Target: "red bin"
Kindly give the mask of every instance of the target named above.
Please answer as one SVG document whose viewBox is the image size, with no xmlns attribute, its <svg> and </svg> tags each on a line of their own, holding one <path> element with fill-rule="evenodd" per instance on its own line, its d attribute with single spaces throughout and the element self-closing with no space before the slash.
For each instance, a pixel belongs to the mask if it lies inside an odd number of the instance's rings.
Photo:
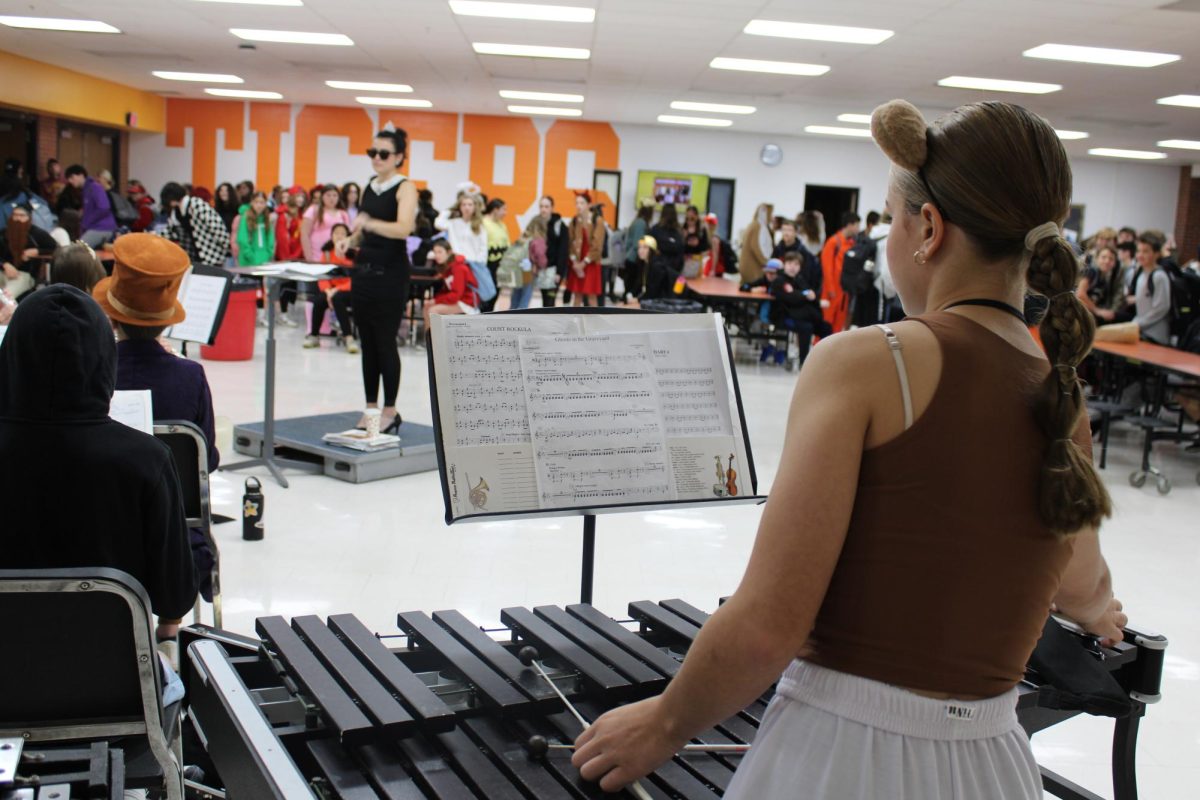
<svg viewBox="0 0 1200 800">
<path fill-rule="evenodd" d="M 243 287 L 235 284 L 231 289 L 225 313 L 212 346 L 201 345 L 201 355 L 203 359 L 232 361 L 252 359 L 254 354 L 256 315 L 257 305 L 256 301 L 257 285 L 251 285 Z"/>
</svg>

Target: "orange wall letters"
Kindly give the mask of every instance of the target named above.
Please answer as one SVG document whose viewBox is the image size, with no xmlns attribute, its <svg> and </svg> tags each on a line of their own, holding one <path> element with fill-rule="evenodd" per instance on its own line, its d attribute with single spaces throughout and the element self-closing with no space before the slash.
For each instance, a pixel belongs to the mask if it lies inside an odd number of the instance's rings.
<svg viewBox="0 0 1200 800">
<path fill-rule="evenodd" d="M 168 101 L 166 115 L 166 143 L 168 147 L 183 147 L 185 143 L 185 128 L 193 128 L 192 184 L 210 187 L 216 187 L 217 129 L 225 130 L 225 148 L 229 150 L 242 150 L 244 143 L 245 121 L 245 103 L 236 101 L 210 101 L 172 98 Z"/>
<path fill-rule="evenodd" d="M 267 103 L 250 103 L 250 129 L 257 133 L 258 141 L 258 148 L 256 160 L 256 186 L 269 193 L 271 187 L 279 183 L 280 163 L 280 139 L 282 134 L 291 131 L 291 108 L 286 105 Z"/>
<path fill-rule="evenodd" d="M 470 177 L 488 197 L 503 197 L 509 212 L 504 221 L 513 241 L 520 236 L 520 225 L 516 217 L 537 199 L 537 173 L 540 142 L 537 130 L 529 118 L 503 118 L 467 114 L 464 118 L 463 140 L 471 146 Z M 514 147 L 513 184 L 494 184 L 495 149 L 499 144 Z"/>
<path fill-rule="evenodd" d="M 542 132 L 531 118 L 461 114 L 462 133 L 459 139 L 460 114 L 381 109 L 377 113 L 358 107 L 304 106 L 255 102 L 247 104 L 239 101 L 217 101 L 171 98 L 166 101 L 166 148 L 184 147 L 186 127 L 193 129 L 193 155 L 190 176 L 182 168 L 169 178 L 212 188 L 220 181 L 237 181 L 247 175 L 217 175 L 217 129 L 225 130 L 225 149 L 242 151 L 246 129 L 258 133 L 254 172 L 256 185 L 266 191 L 288 174 L 280 156 L 290 135 L 293 146 L 292 182 L 305 186 L 316 184 L 318 178 L 343 180 L 364 179 L 366 175 L 344 175 L 353 159 L 360 157 L 361 170 L 366 173 L 365 151 L 370 145 L 375 131 L 388 123 L 407 131 L 410 141 L 431 141 L 436 165 L 431 174 L 420 174 L 431 165 L 413 166 L 415 183 L 433 185 L 439 205 L 449 206 L 452 183 L 469 177 L 490 196 L 504 198 L 510 210 L 505 222 L 513 239 L 521 233 L 518 217 L 532 211 L 540 194 L 555 196 L 561 213 L 570 218 L 574 213 L 573 190 L 590 189 L 590 181 L 578 186 L 567 186 L 568 151 L 593 151 L 596 169 L 618 169 L 620 138 L 608 123 L 556 120 Z M 320 136 L 346 137 L 349 141 L 345 161 L 339 157 L 337 165 L 318 164 Z M 512 184 L 495 182 L 496 147 L 513 147 Z M 605 203 L 605 217 L 615 226 L 615 203 L 605 193 L 598 193 L 595 200 Z M 460 144 L 469 145 L 469 161 L 460 162 L 463 152 Z"/>
</svg>

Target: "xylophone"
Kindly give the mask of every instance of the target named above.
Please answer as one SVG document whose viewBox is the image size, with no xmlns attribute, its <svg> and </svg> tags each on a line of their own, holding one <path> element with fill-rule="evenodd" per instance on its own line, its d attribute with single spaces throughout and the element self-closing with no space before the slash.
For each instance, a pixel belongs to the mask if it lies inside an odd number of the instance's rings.
<svg viewBox="0 0 1200 800">
<path fill-rule="evenodd" d="M 618 622 L 589 605 L 514 607 L 501 610 L 507 641 L 499 641 L 455 610 L 398 614 L 399 636 L 380 638 L 352 615 L 259 618 L 256 639 L 197 625 L 184 630 L 180 641 L 187 654 L 188 719 L 198 744 L 185 750 L 184 763 L 202 765 L 209 774 L 204 784 L 222 788 L 229 798 L 297 798 L 491 800 L 612 797 L 579 778 L 566 747 L 583 729 L 554 687 L 588 722 L 615 705 L 659 693 L 674 674 L 708 614 L 680 600 L 630 602 L 628 621 Z M 642 781 L 633 796 L 668 800 L 705 800 L 722 796 L 746 746 L 752 743 L 771 696 L 769 692 L 738 714 L 700 735 L 696 742 L 720 747 L 686 750 Z M 1135 715 L 1119 720 L 1112 752 L 1117 800 L 1136 798 L 1133 759 L 1139 717 L 1157 696 L 1165 639 L 1130 632 L 1129 640 L 1095 654 L 1134 698 Z M 1036 674 L 1022 684 L 1018 715 L 1031 734 L 1080 712 L 1045 707 Z M 1044 770 L 1047 790 L 1068 798 L 1095 797 Z M 388 638 L 404 639 L 404 647 L 388 648 Z"/>
</svg>

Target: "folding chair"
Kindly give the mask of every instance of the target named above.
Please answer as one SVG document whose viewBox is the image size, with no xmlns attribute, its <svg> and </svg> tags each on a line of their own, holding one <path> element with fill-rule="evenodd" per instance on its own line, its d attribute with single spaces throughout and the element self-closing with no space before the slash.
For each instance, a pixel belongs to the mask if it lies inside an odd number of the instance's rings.
<svg viewBox="0 0 1200 800">
<path fill-rule="evenodd" d="M 122 571 L 105 568 L 65 568 L 38 570 L 0 570 L 0 619 L 4 620 L 4 658 L 0 658 L 0 738 L 18 738 L 27 743 L 57 743 L 119 740 L 127 755 L 125 786 L 164 792 L 169 800 L 183 799 L 181 764 L 172 752 L 162 721 L 177 719 L 178 703 L 165 711 L 162 704 L 161 663 L 155 648 L 150 602 L 140 582 Z"/>
<path fill-rule="evenodd" d="M 154 435 L 170 448 L 174 458 L 181 482 L 188 527 L 200 530 L 212 552 L 214 560 L 211 572 L 214 626 L 219 629 L 222 625 L 219 567 L 220 558 L 218 546 L 212 535 L 212 528 L 207 449 L 207 442 L 202 431 L 193 423 L 186 421 L 167 421 L 155 421 Z M 202 599 L 198 597 L 193 615 L 193 622 L 200 623 Z"/>
</svg>

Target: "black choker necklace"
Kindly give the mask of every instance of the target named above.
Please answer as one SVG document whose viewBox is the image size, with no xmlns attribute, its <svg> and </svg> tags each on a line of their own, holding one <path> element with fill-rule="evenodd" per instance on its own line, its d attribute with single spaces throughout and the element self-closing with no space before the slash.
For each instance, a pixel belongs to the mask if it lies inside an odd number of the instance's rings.
<svg viewBox="0 0 1200 800">
<path fill-rule="evenodd" d="M 960 306 L 977 306 L 993 308 L 1010 314 L 1020 320 L 1023 325 L 1028 324 L 1023 311 L 1009 304 L 996 300 L 984 298 L 972 298 L 957 301 L 946 306 L 941 310 L 945 311 Z"/>
</svg>

